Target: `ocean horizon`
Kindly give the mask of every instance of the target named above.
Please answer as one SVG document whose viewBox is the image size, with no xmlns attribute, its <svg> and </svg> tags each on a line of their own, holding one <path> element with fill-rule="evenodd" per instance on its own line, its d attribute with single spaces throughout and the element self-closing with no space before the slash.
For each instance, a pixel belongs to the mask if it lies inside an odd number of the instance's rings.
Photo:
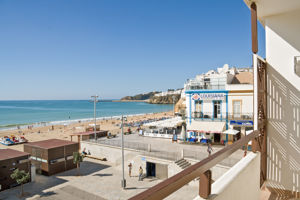
<svg viewBox="0 0 300 200">
<path fill-rule="evenodd" d="M 88 100 L 0 100 L 0 130 L 8 130 L 15 129 L 19 126 L 22 128 L 32 124 L 38 125 L 53 124 L 68 124 L 80 121 L 89 121 L 93 119 L 94 115 L 94 104 Z M 150 113 L 164 112 L 172 110 L 173 106 L 172 104 L 150 104 L 143 102 L 114 102 L 115 99 L 105 99 L 97 103 L 97 110 L 96 115 L 98 120 L 107 117 L 118 117 L 122 115 L 134 115 Z"/>
</svg>

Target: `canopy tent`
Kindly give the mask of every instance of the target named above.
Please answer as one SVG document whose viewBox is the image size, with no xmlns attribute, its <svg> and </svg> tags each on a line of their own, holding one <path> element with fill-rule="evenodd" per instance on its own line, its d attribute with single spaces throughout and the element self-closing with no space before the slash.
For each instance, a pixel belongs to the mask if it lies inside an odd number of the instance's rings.
<svg viewBox="0 0 300 200">
<path fill-rule="evenodd" d="M 224 134 L 235 135 L 239 133 L 240 131 L 233 129 L 229 129 L 223 132 Z"/>
<path fill-rule="evenodd" d="M 192 123 L 187 125 L 187 131 L 202 132 L 220 133 L 222 133 L 224 131 L 225 127 L 225 122 L 215 122 L 209 121 L 211 122 L 201 121 L 193 121 Z"/>
<path fill-rule="evenodd" d="M 182 118 L 180 117 L 176 117 L 172 118 L 163 120 L 156 121 L 144 124 L 143 126 L 151 127 L 164 128 L 172 128 L 176 127 L 183 122 Z"/>
</svg>

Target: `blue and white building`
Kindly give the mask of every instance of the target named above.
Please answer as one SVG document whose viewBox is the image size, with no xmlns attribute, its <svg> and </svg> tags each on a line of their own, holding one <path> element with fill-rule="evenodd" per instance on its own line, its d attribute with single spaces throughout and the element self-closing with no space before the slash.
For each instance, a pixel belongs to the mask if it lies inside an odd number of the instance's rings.
<svg viewBox="0 0 300 200">
<path fill-rule="evenodd" d="M 186 109 L 187 137 L 192 141 L 194 140 L 204 142 L 210 140 L 214 143 L 230 143 L 238 139 L 248 131 L 253 129 L 253 77 L 252 68 L 231 68 L 227 65 L 224 65 L 223 68 L 219 68 L 215 71 L 211 70 L 205 74 L 197 75 L 196 78 L 188 80 L 184 86 L 186 99 Z"/>
</svg>

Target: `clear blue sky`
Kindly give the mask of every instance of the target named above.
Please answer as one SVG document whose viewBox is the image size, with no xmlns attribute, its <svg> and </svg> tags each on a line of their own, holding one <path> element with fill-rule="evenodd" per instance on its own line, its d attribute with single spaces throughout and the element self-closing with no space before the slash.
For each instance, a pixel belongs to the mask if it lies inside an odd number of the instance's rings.
<svg viewBox="0 0 300 200">
<path fill-rule="evenodd" d="M 240 67 L 251 66 L 251 59 L 250 12 L 242 0 L 225 1 L 215 0 L 204 1 L 196 0 L 72 0 L 0 0 L 0 100 L 25 99 L 85 99 L 94 94 L 99 94 L 101 98 L 119 98 L 126 95 L 131 95 L 156 90 L 165 90 L 169 88 L 181 88 L 186 80 L 206 71 L 227 64 Z M 264 29 L 259 25 L 259 54 L 264 56 Z"/>
</svg>

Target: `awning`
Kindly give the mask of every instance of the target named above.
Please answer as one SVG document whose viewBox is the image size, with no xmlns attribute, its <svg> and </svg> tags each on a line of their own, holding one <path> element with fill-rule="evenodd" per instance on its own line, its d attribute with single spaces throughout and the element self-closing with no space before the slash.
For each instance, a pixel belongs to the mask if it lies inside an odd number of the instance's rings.
<svg viewBox="0 0 300 200">
<path fill-rule="evenodd" d="M 229 129 L 223 132 L 225 134 L 235 135 L 240 132 L 234 129 Z"/>
<path fill-rule="evenodd" d="M 175 118 L 171 118 L 163 120 L 156 121 L 144 124 L 143 126 L 151 127 L 164 128 L 171 128 L 179 126 L 181 126 L 183 121 L 181 117 L 173 117 Z"/>
<path fill-rule="evenodd" d="M 192 121 L 192 123 L 187 125 L 187 131 L 204 132 L 218 133 L 222 133 L 225 129 L 225 122 L 218 122 L 208 121 L 210 122 L 204 121 Z"/>
</svg>

